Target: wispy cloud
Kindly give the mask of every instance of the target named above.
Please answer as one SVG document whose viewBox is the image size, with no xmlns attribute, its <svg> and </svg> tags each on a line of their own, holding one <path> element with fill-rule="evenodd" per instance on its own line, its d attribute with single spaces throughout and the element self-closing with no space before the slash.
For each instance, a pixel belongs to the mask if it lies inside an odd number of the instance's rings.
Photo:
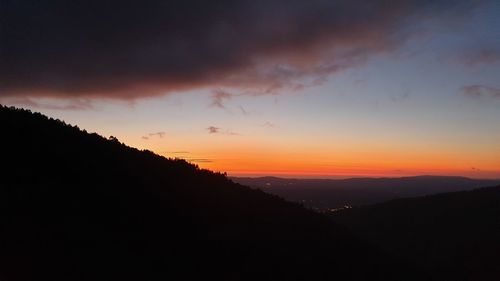
<svg viewBox="0 0 500 281">
<path fill-rule="evenodd" d="M 165 136 L 165 132 L 161 131 L 162 132 L 149 133 L 148 135 L 151 137 L 158 136 L 156 137 L 163 138 Z"/>
<path fill-rule="evenodd" d="M 87 99 L 74 99 L 66 101 L 59 101 L 61 100 L 53 101 L 39 101 L 35 99 L 27 97 L 10 97 L 2 100 L 5 104 L 20 106 L 25 106 L 33 108 L 41 109 L 54 110 L 63 110 L 61 111 L 70 110 L 85 110 L 94 109 L 93 105 L 91 101 Z"/>
<path fill-rule="evenodd" d="M 206 158 L 186 158 L 187 161 L 197 163 L 210 163 L 214 162 L 214 160 Z"/>
<path fill-rule="evenodd" d="M 227 100 L 231 99 L 233 96 L 232 94 L 221 89 L 216 89 L 218 90 L 214 90 L 212 96 L 212 101 L 211 105 L 212 107 L 216 107 L 224 109 L 226 109 L 225 104 L 224 106 L 224 101 Z"/>
<path fill-rule="evenodd" d="M 148 133 L 147 135 L 140 137 L 145 140 L 149 140 L 151 138 L 155 137 L 162 138 L 164 137 L 166 133 L 162 131 L 158 132 Z"/>
<path fill-rule="evenodd" d="M 211 99 L 212 100 L 210 106 L 213 107 L 223 109 L 229 112 L 233 112 L 226 106 L 225 102 L 232 99 L 236 97 L 239 97 L 247 95 L 257 95 L 257 93 L 242 92 L 236 93 L 231 93 L 226 90 L 220 89 L 215 89 L 217 90 L 213 90 L 212 94 Z M 237 108 L 243 115 L 249 115 L 250 113 L 249 111 L 245 109 L 242 105 L 238 105 Z"/>
<path fill-rule="evenodd" d="M 492 49 L 480 49 L 482 50 L 470 51 L 462 55 L 459 59 L 459 61 L 468 66 L 474 66 L 486 64 L 500 63 L 500 50 Z"/>
<path fill-rule="evenodd" d="M 402 93 L 398 94 L 390 95 L 390 100 L 395 103 L 399 103 L 404 102 L 404 101 L 409 99 L 411 95 L 409 90 L 407 90 Z"/>
<path fill-rule="evenodd" d="M 190 152 L 188 151 L 166 151 L 161 153 L 176 154 L 190 154 Z"/>
<path fill-rule="evenodd" d="M 271 122 L 267 121 L 265 122 L 260 126 L 271 128 L 275 128 L 276 126 L 277 125 Z"/>
<path fill-rule="evenodd" d="M 462 93 L 467 97 L 472 98 L 500 98 L 500 88 L 493 87 L 484 85 L 469 85 L 461 88 Z"/>
<path fill-rule="evenodd" d="M 220 129 L 220 128 L 214 126 L 210 126 L 206 128 L 208 130 L 209 134 L 214 134 L 219 133 Z"/>
<path fill-rule="evenodd" d="M 232 135 L 241 135 L 238 133 L 234 132 L 230 130 L 222 130 L 221 128 L 213 126 L 210 126 L 206 128 L 209 134 L 215 134 Z"/>
<path fill-rule="evenodd" d="M 238 107 L 243 115 L 248 115 L 251 113 L 244 108 L 244 107 L 240 105 L 239 107 Z"/>
</svg>

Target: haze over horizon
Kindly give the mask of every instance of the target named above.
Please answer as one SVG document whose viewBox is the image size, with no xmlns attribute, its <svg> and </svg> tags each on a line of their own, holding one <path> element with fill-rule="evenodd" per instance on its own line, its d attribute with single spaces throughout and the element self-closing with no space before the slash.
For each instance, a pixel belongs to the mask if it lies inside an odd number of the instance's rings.
<svg viewBox="0 0 500 281">
<path fill-rule="evenodd" d="M 113 136 L 130 146 L 150 150 L 165 156 L 183 158 L 210 170 L 227 172 L 229 176 L 270 176 L 304 178 L 390 177 L 421 175 L 443 175 L 500 179 L 500 2 L 492 0 L 478 1 L 449 0 L 431 1 L 296 1 L 218 1 L 212 4 L 197 0 L 183 1 L 111 1 L 106 4 L 95 1 L 58 2 L 16 1 L 4 0 L 0 7 L 0 103 L 31 109 L 105 136 Z"/>
</svg>

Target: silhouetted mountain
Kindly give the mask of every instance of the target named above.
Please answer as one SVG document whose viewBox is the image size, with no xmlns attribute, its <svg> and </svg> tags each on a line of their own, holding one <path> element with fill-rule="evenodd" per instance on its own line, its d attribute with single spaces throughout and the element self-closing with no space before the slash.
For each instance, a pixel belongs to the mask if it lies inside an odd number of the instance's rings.
<svg viewBox="0 0 500 281">
<path fill-rule="evenodd" d="M 326 210 L 343 207 L 345 205 L 356 206 L 379 203 L 393 199 L 414 197 L 449 192 L 471 190 L 475 188 L 500 184 L 500 180 L 484 180 L 461 177 L 437 176 L 417 176 L 415 177 L 387 178 L 361 178 L 339 179 L 290 179 L 271 177 L 252 178 L 232 177 L 231 179 L 238 183 L 248 186 L 260 189 L 268 193 L 280 196 L 290 201 L 298 202 L 308 207 L 320 210 Z"/>
<path fill-rule="evenodd" d="M 487 281 L 500 280 L 500 186 L 467 191 L 435 195 L 418 198 L 396 200 L 381 204 L 336 212 L 332 216 L 336 222 L 343 224 L 352 230 L 360 237 L 406 261 L 413 263 L 428 272 L 432 273 L 436 280 L 473 281 Z"/>
<path fill-rule="evenodd" d="M 165 158 L 148 151 L 141 151 L 126 146 L 113 137 L 106 139 L 96 134 L 89 134 L 63 122 L 24 110 L 0 107 L 0 141 L 2 168 L 0 187 L 0 275 L 3 280 L 204 280 L 400 280 L 422 280 L 417 271 L 408 268 L 360 241 L 325 217 L 274 196 L 233 183 L 222 174 L 203 170 L 182 160 Z"/>
</svg>

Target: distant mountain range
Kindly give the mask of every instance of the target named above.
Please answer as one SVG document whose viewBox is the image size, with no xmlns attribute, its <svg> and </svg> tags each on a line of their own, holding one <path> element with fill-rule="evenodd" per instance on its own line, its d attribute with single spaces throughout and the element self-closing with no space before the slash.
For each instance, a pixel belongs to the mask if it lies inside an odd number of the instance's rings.
<svg viewBox="0 0 500 281">
<path fill-rule="evenodd" d="M 470 190 L 480 187 L 499 185 L 500 180 L 491 180 L 473 179 L 462 177 L 434 176 L 416 176 L 414 177 L 388 178 L 361 178 L 339 179 L 291 179 L 272 177 L 249 178 L 245 177 L 232 177 L 231 179 L 240 184 L 260 189 L 271 194 L 277 195 L 290 201 L 298 202 L 307 207 L 323 211 L 334 210 L 346 206 L 358 206 L 378 203 L 394 199 L 414 197 L 441 193 Z"/>
<path fill-rule="evenodd" d="M 401 199 L 379 204 L 336 212 L 331 215 L 334 221 L 347 227 L 362 239 L 381 249 L 385 250 L 402 260 L 409 262 L 431 274 L 437 280 L 472 281 L 489 281 L 500 280 L 500 186 L 469 191 L 457 192 L 407 199 Z"/>
<path fill-rule="evenodd" d="M 126 146 L 114 137 L 104 138 L 39 114 L 24 110 L 0 106 L 1 156 L 0 203 L 0 280 L 12 281 L 147 280 L 352 280 L 426 280 L 427 275 L 411 265 L 407 265 L 362 241 L 327 217 L 316 213 L 272 195 L 234 183 L 223 175 L 202 169 L 185 161 L 165 158 L 148 151 L 142 151 Z"/>
</svg>

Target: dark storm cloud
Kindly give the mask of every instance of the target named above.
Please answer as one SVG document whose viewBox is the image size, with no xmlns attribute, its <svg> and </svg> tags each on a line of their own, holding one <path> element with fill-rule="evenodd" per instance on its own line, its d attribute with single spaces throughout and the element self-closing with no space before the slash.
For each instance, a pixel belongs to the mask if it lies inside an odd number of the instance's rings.
<svg viewBox="0 0 500 281">
<path fill-rule="evenodd" d="M 361 63 L 369 55 L 390 50 L 403 40 L 401 29 L 411 21 L 443 11 L 467 8 L 466 1 L 391 0 L 264 0 L 217 1 L 193 0 L 171 1 L 103 1 L 99 0 L 73 1 L 52 1 L 0 0 L 0 96 L 51 97 L 88 97 L 132 99 L 199 87 L 230 87 L 254 93 L 270 93 L 284 88 L 299 89 L 304 85 L 302 80 L 320 81 L 324 76 Z"/>
</svg>

